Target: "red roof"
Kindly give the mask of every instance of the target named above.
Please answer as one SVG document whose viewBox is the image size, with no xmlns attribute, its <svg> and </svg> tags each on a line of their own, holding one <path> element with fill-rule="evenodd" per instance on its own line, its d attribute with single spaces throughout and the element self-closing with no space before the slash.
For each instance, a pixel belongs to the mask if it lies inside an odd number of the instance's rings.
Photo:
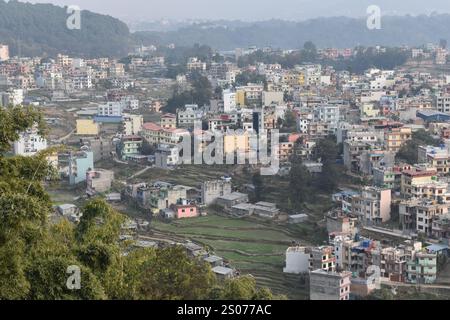
<svg viewBox="0 0 450 320">
<path fill-rule="evenodd" d="M 150 122 L 146 123 L 144 123 L 143 126 L 144 130 L 158 131 L 163 130 L 163 128 L 157 124 Z"/>
</svg>

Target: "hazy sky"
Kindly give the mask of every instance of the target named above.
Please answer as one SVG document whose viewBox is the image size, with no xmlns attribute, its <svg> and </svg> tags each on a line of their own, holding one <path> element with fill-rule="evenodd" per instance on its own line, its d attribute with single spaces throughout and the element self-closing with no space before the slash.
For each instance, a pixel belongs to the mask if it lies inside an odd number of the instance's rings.
<svg viewBox="0 0 450 320">
<path fill-rule="evenodd" d="M 349 16 L 365 16 L 368 5 L 377 4 L 385 14 L 417 14 L 424 13 L 428 14 L 434 11 L 441 13 L 450 13 L 450 1 L 446 0 L 322 0 L 30 0 L 30 2 L 53 3 L 59 5 L 79 5 L 81 9 L 85 9 L 100 13 L 108 14 L 128 21 L 150 19 L 148 20 L 171 19 L 177 20 L 194 19 L 230 19 L 253 20 L 263 20 L 275 18 L 294 20 L 302 20 L 315 17 L 344 15 Z"/>
</svg>

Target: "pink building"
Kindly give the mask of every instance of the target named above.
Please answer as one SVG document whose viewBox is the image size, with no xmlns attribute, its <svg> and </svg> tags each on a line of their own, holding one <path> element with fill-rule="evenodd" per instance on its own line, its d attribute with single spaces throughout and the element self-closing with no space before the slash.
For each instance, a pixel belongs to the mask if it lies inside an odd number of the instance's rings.
<svg viewBox="0 0 450 320">
<path fill-rule="evenodd" d="M 175 215 L 177 219 L 198 217 L 199 213 L 197 207 L 195 204 L 177 204 L 172 206 L 172 209 L 175 213 Z"/>
</svg>

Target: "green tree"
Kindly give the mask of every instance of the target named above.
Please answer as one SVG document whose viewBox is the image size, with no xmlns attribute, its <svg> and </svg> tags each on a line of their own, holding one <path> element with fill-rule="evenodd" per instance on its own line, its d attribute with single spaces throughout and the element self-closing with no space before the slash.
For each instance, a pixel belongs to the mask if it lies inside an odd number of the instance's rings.
<svg viewBox="0 0 450 320">
<path fill-rule="evenodd" d="M 254 190 L 254 195 L 255 199 L 257 202 L 262 200 L 263 199 L 264 189 L 264 183 L 261 175 L 259 171 L 255 173 L 254 173 L 252 177 L 252 182 L 255 189 Z"/>
<path fill-rule="evenodd" d="M 429 145 L 434 146 L 439 146 L 441 140 L 433 138 L 426 130 L 421 129 L 417 131 L 412 134 L 412 139 L 403 144 L 403 145 L 397 153 L 396 158 L 399 161 L 404 161 L 410 164 L 416 164 L 418 161 L 418 150 L 419 146 L 425 146 Z"/>
<path fill-rule="evenodd" d="M 291 161 L 292 165 L 289 177 L 289 199 L 292 209 L 300 209 L 302 205 L 310 199 L 311 185 L 312 181 L 310 173 L 304 165 L 301 159 L 297 156 L 293 156 Z"/>
<path fill-rule="evenodd" d="M 179 246 L 156 250 L 156 257 L 146 263 L 142 284 L 140 290 L 144 299 L 169 300 L 189 300 L 206 299 L 209 295 L 211 289 L 215 283 L 215 277 L 210 268 L 206 263 L 198 259 L 192 259 L 188 257 L 184 248 Z"/>
</svg>

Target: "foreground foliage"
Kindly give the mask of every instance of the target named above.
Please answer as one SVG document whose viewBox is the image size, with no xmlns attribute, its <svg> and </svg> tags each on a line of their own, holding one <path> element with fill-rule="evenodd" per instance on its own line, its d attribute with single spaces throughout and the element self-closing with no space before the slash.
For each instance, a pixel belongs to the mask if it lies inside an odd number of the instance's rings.
<svg viewBox="0 0 450 320">
<path fill-rule="evenodd" d="M 17 132 L 24 131 L 35 123 L 41 123 L 41 117 L 35 110 L 16 107 L 0 109 L 0 200 L 0 299 L 209 299 L 270 299 L 275 298 L 269 290 L 257 288 L 254 279 L 250 277 L 243 277 L 223 282 L 217 280 L 209 265 L 201 260 L 188 257 L 183 246 L 174 246 L 158 249 L 135 249 L 132 241 L 118 241 L 125 217 L 111 208 L 104 200 L 98 198 L 88 201 L 82 209 L 83 216 L 77 226 L 63 219 L 56 223 L 50 223 L 49 218 L 53 209 L 51 200 L 44 187 L 43 181 L 52 175 L 52 169 L 48 164 L 45 153 L 32 157 L 6 157 L 1 154 L 6 152 L 10 143 L 17 138 Z M 71 290 L 66 286 L 70 274 L 66 273 L 69 266 L 78 266 L 81 272 L 81 285 L 79 290 Z"/>
</svg>

